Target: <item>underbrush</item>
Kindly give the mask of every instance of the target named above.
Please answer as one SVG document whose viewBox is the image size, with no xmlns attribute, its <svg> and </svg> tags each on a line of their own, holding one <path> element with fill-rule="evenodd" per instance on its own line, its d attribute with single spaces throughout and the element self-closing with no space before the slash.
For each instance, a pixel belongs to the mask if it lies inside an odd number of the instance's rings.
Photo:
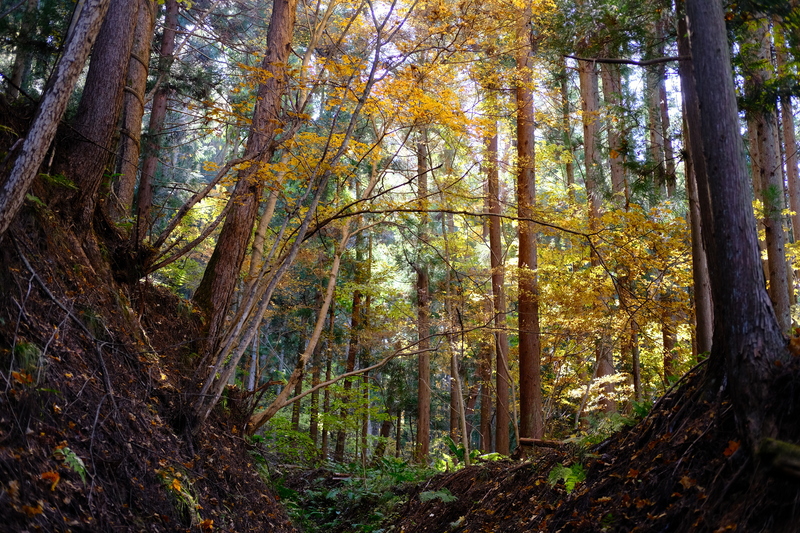
<svg viewBox="0 0 800 533">
<path fill-rule="evenodd" d="M 433 468 L 412 464 L 397 458 L 383 457 L 370 466 L 358 463 L 340 464 L 328 464 L 321 468 L 288 475 L 275 481 L 275 488 L 296 525 L 307 532 L 335 532 L 340 531 L 377 532 L 382 530 L 378 526 L 395 513 L 399 507 L 406 503 L 406 496 L 396 489 L 407 483 L 421 483 L 439 472 Z M 447 498 L 444 492 L 440 497 Z"/>
</svg>

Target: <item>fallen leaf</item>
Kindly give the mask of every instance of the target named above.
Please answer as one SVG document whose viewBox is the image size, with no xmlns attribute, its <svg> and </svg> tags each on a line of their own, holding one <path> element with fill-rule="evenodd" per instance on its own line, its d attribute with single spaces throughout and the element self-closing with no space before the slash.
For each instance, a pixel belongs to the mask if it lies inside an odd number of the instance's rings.
<svg viewBox="0 0 800 533">
<path fill-rule="evenodd" d="M 28 517 L 32 517 L 39 514 L 43 514 L 43 508 L 41 500 L 35 507 L 24 505 L 21 508 L 22 512 L 24 512 Z"/>
<path fill-rule="evenodd" d="M 687 476 L 683 476 L 679 482 L 684 488 L 684 489 L 688 489 L 694 487 L 696 484 L 696 480 L 691 479 Z"/>
<path fill-rule="evenodd" d="M 60 480 L 60 476 L 57 472 L 53 471 L 49 471 L 41 474 L 40 478 L 47 481 L 51 482 L 51 486 L 50 491 L 54 491 L 56 487 Z"/>
<path fill-rule="evenodd" d="M 729 457 L 735 453 L 739 448 L 740 446 L 740 442 L 738 441 L 729 441 L 728 447 L 723 452 L 724 456 Z"/>
</svg>

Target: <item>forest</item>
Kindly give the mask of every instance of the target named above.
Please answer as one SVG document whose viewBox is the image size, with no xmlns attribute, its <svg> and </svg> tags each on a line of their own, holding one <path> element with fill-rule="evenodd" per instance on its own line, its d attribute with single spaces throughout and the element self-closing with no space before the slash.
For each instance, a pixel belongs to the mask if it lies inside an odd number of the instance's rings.
<svg viewBox="0 0 800 533">
<path fill-rule="evenodd" d="M 0 0 L 0 518 L 0 531 L 798 531 L 800 494 L 800 172 L 796 109 L 800 92 L 800 1 L 781 0 Z"/>
</svg>

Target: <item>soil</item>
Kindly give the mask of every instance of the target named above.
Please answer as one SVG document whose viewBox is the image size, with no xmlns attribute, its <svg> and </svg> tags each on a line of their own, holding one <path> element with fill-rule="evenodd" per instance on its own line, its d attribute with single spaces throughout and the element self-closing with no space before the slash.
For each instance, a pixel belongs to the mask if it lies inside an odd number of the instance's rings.
<svg viewBox="0 0 800 533">
<path fill-rule="evenodd" d="M 407 489 L 409 501 L 386 526 L 386 531 L 409 533 L 434 532 L 472 533 L 545 531 L 550 532 L 800 532 L 800 481 L 775 471 L 746 452 L 737 435 L 731 406 L 723 396 L 708 396 L 702 366 L 686 377 L 684 383 L 664 397 L 645 420 L 590 449 L 537 449 L 529 459 L 519 462 L 506 461 L 479 465 L 435 478 L 427 484 Z M 586 480 L 567 493 L 563 479 L 552 485 L 548 475 L 557 464 L 570 466 L 579 461 L 587 466 Z M 419 493 L 448 489 L 458 500 L 448 503 L 437 499 L 421 502 Z"/>
<path fill-rule="evenodd" d="M 200 434 L 192 435 L 185 426 L 185 395 L 194 372 L 202 322 L 198 314 L 167 290 L 142 282 L 129 285 L 116 283 L 108 259 L 118 238 L 95 239 L 58 220 L 42 202 L 28 201 L 22 214 L 0 242 L 0 532 L 47 531 L 138 532 L 225 531 L 236 532 L 296 532 L 273 492 L 258 473 L 257 452 L 241 434 L 247 412 L 234 393 L 213 415 Z"/>
</svg>

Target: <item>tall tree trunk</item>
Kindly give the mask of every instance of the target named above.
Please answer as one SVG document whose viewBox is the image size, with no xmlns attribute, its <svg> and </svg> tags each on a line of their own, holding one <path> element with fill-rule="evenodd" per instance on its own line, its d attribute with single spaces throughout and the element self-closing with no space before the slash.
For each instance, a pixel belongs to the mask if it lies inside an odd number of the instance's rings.
<svg viewBox="0 0 800 533">
<path fill-rule="evenodd" d="M 319 398 L 319 391 L 315 389 L 311 394 L 310 404 L 310 420 L 309 435 L 315 448 L 317 447 L 319 438 L 319 415 L 320 411 Z M 311 385 L 313 390 L 320 382 L 320 376 L 321 372 L 320 365 L 320 350 L 316 348 L 312 361 L 311 376 L 312 374 L 312 381 Z"/>
<path fill-rule="evenodd" d="M 299 400 L 292 403 L 292 409 L 291 424 L 292 430 L 298 432 L 300 427 L 300 419 L 302 402 Z M 293 393 L 294 396 L 298 396 L 302 393 L 303 370 L 302 368 L 300 377 L 295 385 Z"/>
<path fill-rule="evenodd" d="M 329 431 L 325 425 L 323 425 L 322 430 L 320 450 L 323 460 L 327 460 L 328 458 Z M 326 415 L 330 415 L 330 391 L 328 387 L 324 388 L 322 412 Z M 332 357 L 330 353 L 329 354 L 326 361 L 325 381 L 330 381 L 332 373 Z"/>
<path fill-rule="evenodd" d="M 3 236 L 24 202 L 25 196 L 37 174 L 56 132 L 59 123 L 64 114 L 71 94 L 99 31 L 109 6 L 109 0 L 86 0 L 79 12 L 74 13 L 70 32 L 67 38 L 64 50 L 46 87 L 19 153 L 15 160 L 11 171 L 0 191 L 0 237 Z"/>
<path fill-rule="evenodd" d="M 568 196 L 574 202 L 574 169 L 572 140 L 571 113 L 568 88 L 569 76 L 569 71 L 564 63 L 559 74 L 562 118 L 563 137 L 564 149 L 569 153 L 564 167 Z"/>
<path fill-rule="evenodd" d="M 488 139 L 487 159 L 488 163 L 487 176 L 488 181 L 490 258 L 496 362 L 496 409 L 495 448 L 498 453 L 505 455 L 510 454 L 509 411 L 509 389 L 511 385 L 508 363 L 509 346 L 506 325 L 506 305 L 504 287 L 504 267 L 502 232 L 498 155 L 498 136 L 496 129 Z"/>
<path fill-rule="evenodd" d="M 773 378 L 776 367 L 789 359 L 787 345 L 765 290 L 756 241 L 755 224 L 741 139 L 738 113 L 723 9 L 720 0 L 686 0 L 691 43 L 692 60 L 700 120 L 700 132 L 690 131 L 690 137 L 701 140 L 707 171 L 708 183 L 697 182 L 700 190 L 708 188 L 714 225 L 708 225 L 709 267 L 715 313 L 714 339 L 709 374 L 717 378 L 710 386 L 717 387 L 726 376 L 739 430 L 749 448 L 754 450 L 761 438 L 776 435 L 777 427 L 774 412 L 770 412 L 774 390 Z"/>
<path fill-rule="evenodd" d="M 26 5 L 17 39 L 17 43 L 10 81 L 6 94 L 10 101 L 15 100 L 19 95 L 19 91 L 25 84 L 25 79 L 30 71 L 33 54 L 29 41 L 35 29 L 36 15 L 38 4 L 38 0 L 26 0 Z"/>
<path fill-rule="evenodd" d="M 519 249 L 518 265 L 519 363 L 520 419 L 520 438 L 542 438 L 544 431 L 542 408 L 541 377 L 541 342 L 540 338 L 537 236 L 532 218 L 536 201 L 535 162 L 535 112 L 531 84 L 533 56 L 531 26 L 531 4 L 528 2 L 516 32 L 519 49 L 516 61 L 520 79 L 516 88 L 517 136 L 517 186 Z"/>
<path fill-rule="evenodd" d="M 357 354 L 359 346 L 359 333 L 361 329 L 362 312 L 361 308 L 362 304 L 362 294 L 360 290 L 356 289 L 353 293 L 352 300 L 352 309 L 350 329 L 350 337 L 345 368 L 345 373 L 352 372 L 355 368 Z M 336 445 L 334 453 L 334 461 L 339 462 L 343 462 L 344 458 L 346 439 L 346 431 L 343 427 L 337 433 Z M 350 394 L 353 384 L 351 379 L 345 379 L 343 387 L 345 400 L 348 402 L 352 401 Z M 344 407 L 340 414 L 341 420 L 346 420 L 352 414 Z"/>
<path fill-rule="evenodd" d="M 624 119 L 620 116 L 623 112 L 622 105 L 622 85 L 620 67 L 615 64 L 602 64 L 601 71 L 603 95 L 606 105 L 608 118 L 606 122 L 609 150 L 609 162 L 611 181 L 612 200 L 617 208 L 623 208 L 629 204 L 629 196 L 625 174 L 623 153 L 624 131 Z M 615 57 L 617 53 L 607 48 L 607 57 Z"/>
<path fill-rule="evenodd" d="M 792 99 L 790 95 L 781 95 L 780 100 L 780 112 L 784 146 L 786 173 L 789 195 L 789 207 L 794 213 L 790 218 L 794 241 L 800 241 L 800 173 L 798 169 L 798 148 L 794 120 L 794 113 Z M 788 63 L 788 57 L 785 38 L 776 39 L 776 49 L 777 67 L 780 73 L 784 72 Z M 776 26 L 776 38 L 780 33 L 782 28 Z"/>
<path fill-rule="evenodd" d="M 100 190 L 109 161 L 116 152 L 115 147 L 117 128 L 122 107 L 126 75 L 133 45 L 139 2 L 124 0 L 112 0 L 94 47 L 81 99 L 71 126 L 75 135 L 66 149 L 65 159 L 58 168 L 74 180 L 80 192 L 76 202 L 71 206 L 82 228 L 89 228 L 100 196 Z"/>
<path fill-rule="evenodd" d="M 151 214 L 153 198 L 153 181 L 157 167 L 160 148 L 160 140 L 166 118 L 167 103 L 170 92 L 169 84 L 161 82 L 152 99 L 149 121 L 145 141 L 136 205 L 136 221 L 133 238 L 137 246 L 141 243 L 151 228 Z M 158 70 L 163 76 L 167 76 L 174 60 L 176 35 L 178 27 L 178 0 L 166 0 L 164 26 L 160 43 Z"/>
<path fill-rule="evenodd" d="M 423 257 L 427 247 L 428 234 L 427 227 L 429 218 L 427 214 L 428 202 L 428 144 L 427 131 L 423 126 L 419 131 L 419 139 L 417 143 L 417 199 L 421 210 L 419 238 L 420 255 L 415 266 L 416 277 L 418 348 L 421 352 L 418 356 L 418 390 L 417 437 L 415 454 L 417 463 L 427 463 L 430 443 L 430 415 L 431 394 L 430 371 L 430 355 L 427 351 L 430 347 L 430 303 L 428 266 Z"/>
<path fill-rule="evenodd" d="M 202 279 L 194 295 L 194 302 L 209 314 L 208 336 L 204 352 L 208 355 L 214 353 L 242 266 L 247 246 L 256 219 L 262 187 L 257 171 L 261 164 L 269 162 L 275 150 L 275 136 L 281 125 L 281 100 L 286 88 L 286 70 L 291 44 L 296 15 L 296 0 L 275 0 L 267 37 L 267 49 L 261 67 L 265 73 L 263 82 L 259 87 L 256 104 L 244 157 L 251 160 L 253 164 L 239 171 L 236 185 L 229 201 L 232 205 Z"/>
<path fill-rule="evenodd" d="M 136 0 L 139 5 L 133 44 L 128 65 L 126 85 L 124 91 L 121 125 L 121 135 L 116 158 L 114 195 L 107 206 L 110 213 L 117 220 L 130 215 L 137 178 L 141 146 L 141 131 L 144 112 L 144 99 L 150 56 L 150 45 L 155 22 L 155 4 L 150 0 Z"/>
<path fill-rule="evenodd" d="M 492 362 L 494 353 L 493 344 L 486 341 L 482 341 L 479 357 L 479 367 L 480 383 L 479 396 L 480 400 L 479 429 L 480 437 L 479 448 L 485 452 L 495 451 L 492 445 L 492 387 L 491 383 L 492 371 Z"/>
<path fill-rule="evenodd" d="M 764 210 L 763 222 L 765 230 L 769 275 L 769 292 L 779 325 L 783 331 L 788 332 L 791 322 L 789 297 L 788 274 L 786 267 L 785 238 L 782 220 L 784 205 L 783 183 L 779 150 L 776 143 L 777 131 L 776 108 L 752 110 L 752 122 L 755 126 L 759 160 L 758 169 L 760 176 L 754 176 L 754 182 L 760 187 Z M 772 77 L 771 66 L 771 41 L 768 29 L 768 23 L 765 19 L 759 25 L 753 36 L 758 65 L 752 74 L 748 92 L 753 96 L 763 94 L 765 86 Z"/>
<path fill-rule="evenodd" d="M 705 160 L 703 155 L 702 140 L 698 137 L 700 129 L 700 119 L 692 64 L 690 60 L 684 59 L 679 64 L 683 102 L 685 136 L 688 156 L 685 170 L 692 243 L 692 262 L 697 349 L 699 353 L 710 353 L 712 348 L 713 330 L 713 308 L 707 258 L 708 253 L 707 244 L 710 240 L 706 234 L 711 225 L 709 192 L 706 185 L 708 181 Z M 683 0 L 677 2 L 678 24 L 678 52 L 681 57 L 688 58 L 691 54 L 687 24 Z M 699 189 L 699 184 L 704 184 L 703 188 Z"/>
<path fill-rule="evenodd" d="M 593 232 L 597 229 L 601 212 L 601 197 L 600 186 L 602 179 L 602 170 L 598 145 L 599 98 L 597 74 L 594 64 L 584 61 L 579 61 L 579 76 L 582 107 L 584 142 L 585 184 L 587 193 L 589 230 Z M 595 378 L 603 378 L 614 374 L 613 351 L 610 346 L 611 336 L 604 325 L 597 342 L 596 351 L 597 364 Z M 615 403 L 609 399 L 613 396 L 614 386 L 608 382 L 604 387 L 604 394 L 606 398 L 602 404 L 604 411 L 609 412 L 615 410 Z M 599 261 L 595 253 L 591 251 L 591 263 L 593 267 L 598 267 Z M 605 306 L 600 295 L 595 305 Z"/>
</svg>

